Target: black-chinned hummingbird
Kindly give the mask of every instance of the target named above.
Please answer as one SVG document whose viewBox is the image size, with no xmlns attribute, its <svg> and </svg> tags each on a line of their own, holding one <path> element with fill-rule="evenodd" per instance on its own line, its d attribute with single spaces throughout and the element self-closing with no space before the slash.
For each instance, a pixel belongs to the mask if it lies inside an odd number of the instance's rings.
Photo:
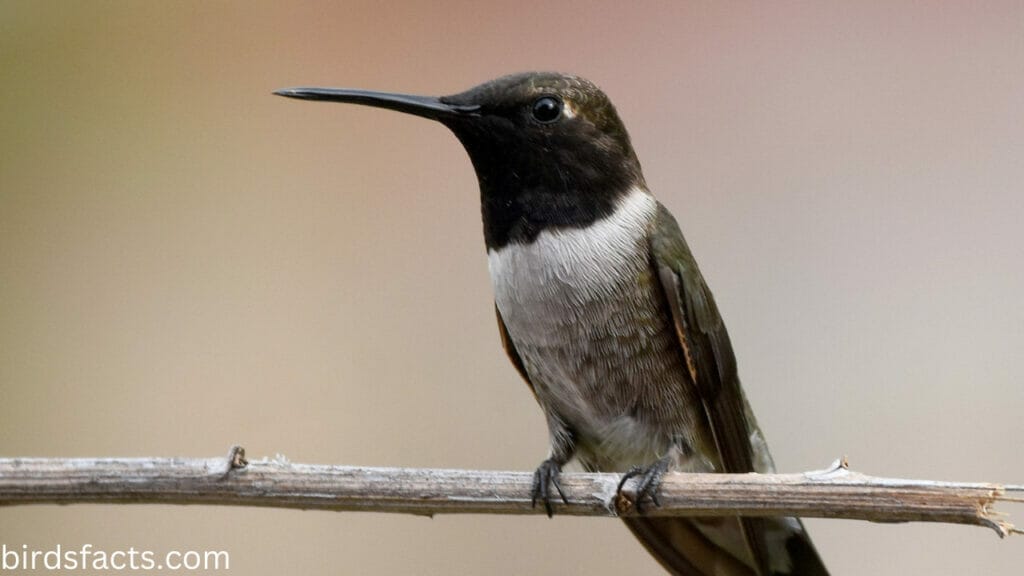
<svg viewBox="0 0 1024 576">
<path fill-rule="evenodd" d="M 535 473 L 533 496 L 550 510 L 562 466 L 576 457 L 585 469 L 638 476 L 637 503 L 655 499 L 662 476 L 667 471 L 748 473 L 773 471 L 773 462 L 740 384 L 732 347 L 715 301 L 673 216 L 649 192 L 628 134 L 609 98 L 591 82 L 579 77 L 555 73 L 526 73 L 502 77 L 457 94 L 437 98 L 352 89 L 294 88 L 275 92 L 293 98 L 354 103 L 395 110 L 439 121 L 453 132 L 468 152 L 479 180 L 485 240 L 501 339 L 511 361 L 528 384 L 546 415 L 551 451 Z M 679 518 L 638 516 L 623 519 L 648 550 L 673 574 L 710 576 L 827 575 L 801 522 L 794 518 Z"/>
</svg>

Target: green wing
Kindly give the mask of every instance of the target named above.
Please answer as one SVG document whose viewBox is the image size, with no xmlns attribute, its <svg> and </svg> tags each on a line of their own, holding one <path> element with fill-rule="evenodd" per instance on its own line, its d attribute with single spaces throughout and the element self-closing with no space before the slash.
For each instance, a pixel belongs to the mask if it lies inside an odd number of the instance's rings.
<svg viewBox="0 0 1024 576">
<path fill-rule="evenodd" d="M 672 315 L 676 332 L 687 366 L 692 384 L 698 391 L 725 473 L 745 473 L 754 471 L 754 457 L 751 439 L 752 426 L 747 418 L 746 401 L 738 378 L 735 357 L 727 332 L 712 295 L 675 220 L 660 203 L 655 225 L 650 238 L 652 266 L 659 278 L 667 305 Z M 746 542 L 761 574 L 769 574 L 767 545 L 761 520 L 743 517 L 740 521 Z"/>
</svg>

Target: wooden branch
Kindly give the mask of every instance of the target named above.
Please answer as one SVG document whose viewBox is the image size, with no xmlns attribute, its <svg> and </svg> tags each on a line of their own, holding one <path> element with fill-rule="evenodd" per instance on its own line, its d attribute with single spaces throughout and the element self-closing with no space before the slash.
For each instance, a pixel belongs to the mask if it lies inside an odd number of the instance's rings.
<svg viewBox="0 0 1024 576">
<path fill-rule="evenodd" d="M 345 511 L 395 512 L 428 515 L 444 513 L 540 514 L 544 508 L 530 506 L 532 473 L 390 468 L 374 468 L 296 464 L 281 459 L 246 462 L 242 448 L 234 447 L 226 458 L 196 459 L 164 458 L 59 459 L 37 458 L 0 459 L 0 505 L 92 503 L 143 503 L 254 506 Z M 667 474 L 659 492 L 660 507 L 646 506 L 643 513 L 654 516 L 791 516 L 841 518 L 886 522 L 924 521 L 969 524 L 989 527 L 1002 536 L 1019 531 L 992 507 L 999 501 L 1024 502 L 1024 486 L 874 478 L 848 470 L 844 462 L 836 462 L 830 469 L 797 474 Z M 636 514 L 629 498 L 616 497 L 618 474 L 565 473 L 560 481 L 569 502 L 554 501 L 556 514 L 588 516 L 626 516 Z"/>
</svg>

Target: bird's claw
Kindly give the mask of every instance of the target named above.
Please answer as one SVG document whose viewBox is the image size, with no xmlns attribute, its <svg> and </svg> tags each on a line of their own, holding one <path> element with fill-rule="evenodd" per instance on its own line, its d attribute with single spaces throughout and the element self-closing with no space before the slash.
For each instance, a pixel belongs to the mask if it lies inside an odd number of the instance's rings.
<svg viewBox="0 0 1024 576">
<path fill-rule="evenodd" d="M 547 514 L 549 518 L 553 516 L 553 510 L 550 499 L 550 486 L 554 486 L 559 496 L 564 503 L 569 504 L 561 486 L 559 478 L 561 471 L 561 464 L 551 459 L 547 459 L 538 467 L 534 473 L 532 485 L 532 498 L 531 503 L 532 507 L 536 507 L 538 499 L 543 502 Z"/>
<path fill-rule="evenodd" d="M 636 466 L 624 473 L 618 485 L 616 492 L 620 498 L 624 498 L 623 489 L 628 480 L 635 477 L 639 478 L 635 493 L 633 504 L 637 512 L 642 514 L 645 506 L 645 499 L 649 499 L 657 508 L 661 506 L 657 493 L 662 483 L 663 478 L 670 466 L 670 461 L 664 458 L 646 467 Z"/>
</svg>

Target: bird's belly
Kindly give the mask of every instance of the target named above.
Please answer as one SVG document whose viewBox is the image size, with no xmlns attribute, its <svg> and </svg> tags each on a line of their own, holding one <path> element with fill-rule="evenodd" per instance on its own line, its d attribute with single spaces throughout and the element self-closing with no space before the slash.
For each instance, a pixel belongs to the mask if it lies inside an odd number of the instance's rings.
<svg viewBox="0 0 1024 576">
<path fill-rule="evenodd" d="M 620 250 L 589 249 L 597 242 L 580 237 L 586 230 L 542 236 L 530 245 L 509 245 L 489 255 L 496 303 L 516 350 L 522 360 L 542 408 L 574 432 L 578 454 L 588 467 L 611 471 L 649 463 L 665 454 L 681 440 L 692 446 L 702 439 L 695 437 L 703 427 L 697 398 L 684 379 L 684 367 L 669 313 L 661 300 L 661 290 L 648 263 L 645 241 L 619 243 Z"/>
<path fill-rule="evenodd" d="M 612 470 L 652 461 L 665 454 L 672 442 L 672 431 L 685 431 L 686 398 L 681 369 L 667 326 L 656 307 L 638 290 L 620 293 L 621 300 L 576 301 L 571 310 L 559 307 L 556 301 L 526 299 L 504 305 L 503 317 L 517 318 L 506 325 L 544 409 L 552 412 L 576 434 L 578 448 L 585 460 L 593 460 L 599 469 Z M 569 291 L 562 302 L 570 301 L 579 294 Z"/>
</svg>

